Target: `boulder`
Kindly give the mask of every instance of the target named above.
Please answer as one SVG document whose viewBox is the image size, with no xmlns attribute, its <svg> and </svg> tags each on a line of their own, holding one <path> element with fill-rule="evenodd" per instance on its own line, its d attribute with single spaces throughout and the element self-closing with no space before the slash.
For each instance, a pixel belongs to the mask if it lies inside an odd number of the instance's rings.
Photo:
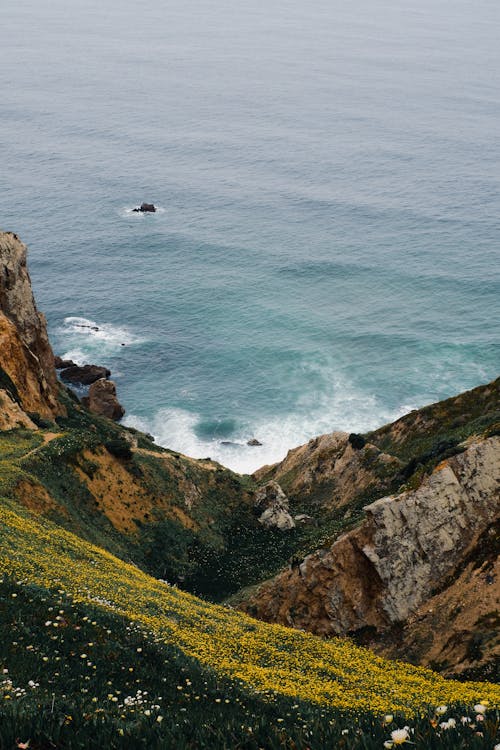
<svg viewBox="0 0 500 750">
<path fill-rule="evenodd" d="M 249 446 L 262 446 L 262 443 L 258 440 L 255 438 L 253 438 L 249 440 L 248 439 L 247 444 Z"/>
<path fill-rule="evenodd" d="M 315 518 L 309 515 L 305 514 L 299 514 L 294 517 L 294 521 L 295 519 L 296 524 L 306 526 L 316 526 L 317 522 Z"/>
<path fill-rule="evenodd" d="M 289 501 L 279 484 L 275 481 L 271 481 L 262 487 L 256 492 L 255 499 L 255 507 L 261 514 L 258 519 L 261 524 L 269 528 L 276 528 L 282 531 L 289 530 L 295 527 L 295 522 L 289 512 Z"/>
<path fill-rule="evenodd" d="M 148 213 L 152 212 L 156 212 L 156 207 L 152 204 L 143 202 L 140 207 L 137 207 L 132 210 L 135 212 L 144 212 Z"/>
<path fill-rule="evenodd" d="M 101 378 L 90 385 L 88 397 L 82 401 L 91 412 L 108 418 L 117 421 L 126 413 L 124 409 L 119 402 L 116 396 L 116 387 L 113 381 L 108 380 L 105 378 Z"/>
<path fill-rule="evenodd" d="M 111 374 L 109 369 L 100 366 L 87 364 L 82 366 L 73 365 L 62 370 L 61 375 L 62 380 L 68 383 L 84 385 L 89 385 L 102 378 L 108 378 Z"/>
<path fill-rule="evenodd" d="M 54 361 L 55 369 L 59 370 L 64 369 L 71 367 L 75 367 L 76 363 L 71 360 L 65 360 L 60 357 L 56 355 L 54 358 Z"/>
</svg>

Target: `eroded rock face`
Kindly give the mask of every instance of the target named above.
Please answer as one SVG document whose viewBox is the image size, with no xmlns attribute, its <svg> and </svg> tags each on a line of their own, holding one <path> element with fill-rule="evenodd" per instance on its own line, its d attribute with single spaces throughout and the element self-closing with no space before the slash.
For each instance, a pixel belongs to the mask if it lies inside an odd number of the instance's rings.
<svg viewBox="0 0 500 750">
<path fill-rule="evenodd" d="M 282 531 L 288 530 L 295 527 L 295 523 L 289 512 L 289 504 L 288 499 L 282 489 L 277 482 L 271 481 L 257 491 L 255 498 L 255 506 L 258 511 L 262 511 L 258 519 L 261 524 L 269 528 L 276 528 Z"/>
<path fill-rule="evenodd" d="M 283 461 L 273 466 L 266 466 L 255 472 L 254 477 L 259 482 L 274 480 L 282 486 L 293 505 L 296 500 L 307 501 L 311 508 L 318 508 L 328 512 L 338 509 L 364 493 L 376 488 L 380 495 L 386 492 L 390 484 L 390 479 L 402 468 L 402 462 L 395 456 L 386 454 L 370 443 L 358 444 L 354 448 L 351 443 L 349 434 L 344 432 L 336 432 L 320 436 L 297 448 L 290 450 Z"/>
<path fill-rule="evenodd" d="M 23 411 L 36 412 L 45 417 L 53 417 L 64 413 L 64 408 L 58 401 L 58 385 L 54 365 L 54 357 L 47 334 L 45 317 L 36 308 L 26 263 L 27 248 L 14 233 L 0 232 L 0 367 L 14 387 L 12 388 L 4 376 L 0 386 L 11 400 L 19 405 Z"/>
<path fill-rule="evenodd" d="M 111 419 L 117 421 L 125 414 L 125 410 L 119 402 L 116 396 L 116 387 L 113 381 L 102 378 L 92 383 L 89 389 L 89 393 L 87 398 L 83 400 L 85 404 L 91 412 Z"/>
<path fill-rule="evenodd" d="M 500 437 L 492 437 L 467 447 L 466 451 L 440 464 L 418 489 L 378 500 L 365 508 L 367 518 L 361 526 L 342 536 L 330 547 L 307 556 L 301 564 L 283 572 L 262 586 L 241 608 L 262 619 L 306 629 L 321 635 L 342 635 L 370 629 L 380 633 L 396 624 L 404 622 L 452 576 L 459 570 L 468 553 L 500 515 Z"/>
<path fill-rule="evenodd" d="M 451 583 L 419 606 L 406 621 L 403 628 L 397 627 L 394 633 L 390 631 L 381 638 L 370 642 L 371 647 L 378 652 L 391 658 L 403 658 L 407 661 L 431 667 L 449 676 L 460 674 L 469 679 L 487 679 L 497 683 L 499 678 L 500 646 L 500 522 L 490 527 L 479 539 Z"/>
<path fill-rule="evenodd" d="M 24 427 L 30 429 L 38 429 L 33 422 L 17 403 L 10 397 L 8 393 L 0 388 L 0 431 L 7 430 L 20 427 Z"/>
</svg>

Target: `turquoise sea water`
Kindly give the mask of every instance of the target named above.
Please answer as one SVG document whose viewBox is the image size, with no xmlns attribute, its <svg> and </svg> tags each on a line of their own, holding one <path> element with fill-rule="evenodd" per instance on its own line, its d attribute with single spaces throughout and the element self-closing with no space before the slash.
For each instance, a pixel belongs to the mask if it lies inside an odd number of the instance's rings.
<svg viewBox="0 0 500 750">
<path fill-rule="evenodd" d="M 46 313 L 56 352 L 111 367 L 129 422 L 153 433 L 162 444 L 245 471 L 282 457 L 287 449 L 325 431 L 370 429 L 408 410 L 494 378 L 499 371 L 500 265 L 500 6 L 494 1 L 436 0 L 373 0 L 247 3 L 240 0 L 123 2 L 17 0 L 2 16 L 0 55 L 0 227 L 15 231 L 29 244 L 31 274 L 39 306 Z M 161 209 L 156 215 L 136 215 L 129 210 L 144 200 L 155 202 Z M 245 445 L 254 436 L 264 444 L 258 448 Z M 100 330 L 79 327 L 92 320 Z"/>
</svg>

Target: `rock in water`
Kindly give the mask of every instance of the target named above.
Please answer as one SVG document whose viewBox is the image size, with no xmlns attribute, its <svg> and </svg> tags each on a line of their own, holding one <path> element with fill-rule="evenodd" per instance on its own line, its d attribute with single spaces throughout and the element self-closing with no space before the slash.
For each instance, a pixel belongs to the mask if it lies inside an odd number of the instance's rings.
<svg viewBox="0 0 500 750">
<path fill-rule="evenodd" d="M 255 496 L 255 505 L 256 509 L 262 512 L 258 519 L 261 524 L 269 528 L 276 528 L 282 531 L 288 530 L 295 527 L 295 523 L 289 512 L 289 501 L 279 484 L 275 481 L 271 481 L 258 490 Z"/>
<path fill-rule="evenodd" d="M 87 364 L 82 366 L 74 365 L 63 369 L 61 373 L 61 379 L 66 382 L 74 384 L 89 385 L 102 378 L 108 378 L 111 374 L 110 370 L 101 366 Z"/>
<path fill-rule="evenodd" d="M 155 204 L 147 203 L 142 203 L 140 207 L 137 207 L 132 210 L 135 212 L 142 212 L 149 213 L 156 212 L 157 208 L 153 205 Z"/>
<path fill-rule="evenodd" d="M 54 358 L 54 362 L 55 368 L 56 370 L 65 369 L 71 367 L 75 367 L 76 365 L 75 361 L 69 360 L 65 360 L 61 358 L 62 357 L 56 355 Z"/>
<path fill-rule="evenodd" d="M 82 400 L 91 412 L 108 418 L 117 421 L 125 414 L 125 410 L 118 401 L 116 395 L 116 387 L 113 381 L 108 380 L 104 377 L 92 383 L 89 389 L 89 393 L 87 398 Z"/>
<path fill-rule="evenodd" d="M 248 440 L 247 445 L 250 446 L 262 446 L 262 443 L 258 440 L 255 438 L 251 438 L 253 439 Z"/>
</svg>

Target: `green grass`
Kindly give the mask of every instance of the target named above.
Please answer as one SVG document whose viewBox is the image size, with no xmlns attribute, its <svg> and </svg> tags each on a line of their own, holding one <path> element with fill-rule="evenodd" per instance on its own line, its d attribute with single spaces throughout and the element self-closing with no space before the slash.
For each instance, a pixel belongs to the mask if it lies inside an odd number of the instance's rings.
<svg viewBox="0 0 500 750">
<path fill-rule="evenodd" d="M 17 428 L 0 432 L 0 460 L 7 460 L 20 457 L 41 445 L 44 440 L 41 433 L 23 428 Z"/>
<path fill-rule="evenodd" d="M 365 439 L 373 443 L 381 450 L 396 456 L 405 461 L 415 460 L 422 463 L 429 461 L 433 458 L 438 462 L 442 455 L 473 435 L 490 434 L 494 425 L 498 425 L 500 418 L 500 377 L 491 383 L 463 393 L 457 396 L 422 408 L 405 415 L 394 423 L 364 435 Z"/>
</svg>

